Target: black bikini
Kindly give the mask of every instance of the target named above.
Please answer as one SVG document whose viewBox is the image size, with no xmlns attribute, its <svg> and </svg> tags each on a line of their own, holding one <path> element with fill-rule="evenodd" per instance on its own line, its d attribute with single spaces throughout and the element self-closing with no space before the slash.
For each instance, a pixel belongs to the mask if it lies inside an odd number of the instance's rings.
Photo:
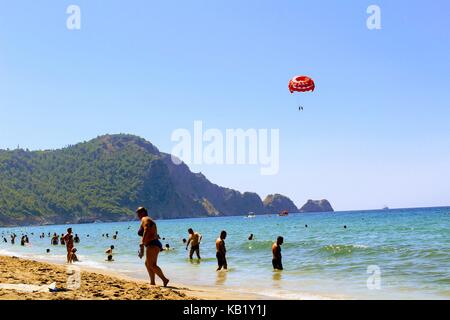
<svg viewBox="0 0 450 320">
<path fill-rule="evenodd" d="M 160 250 L 163 250 L 163 246 L 161 242 L 157 239 L 153 239 L 155 240 L 151 240 L 148 244 L 145 245 L 146 247 L 155 246 L 159 247 Z"/>
</svg>

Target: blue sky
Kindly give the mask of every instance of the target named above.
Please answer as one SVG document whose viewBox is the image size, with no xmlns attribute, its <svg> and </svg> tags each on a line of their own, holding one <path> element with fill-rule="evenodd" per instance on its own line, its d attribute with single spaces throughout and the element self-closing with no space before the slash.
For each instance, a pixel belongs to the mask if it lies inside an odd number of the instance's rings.
<svg viewBox="0 0 450 320">
<path fill-rule="evenodd" d="M 261 176 L 257 166 L 190 166 L 195 171 L 201 171 L 214 183 L 244 191 L 256 191 L 261 197 L 276 192 L 289 195 L 299 207 L 308 199 L 328 198 L 337 210 L 378 208 L 450 205 L 450 41 L 449 1 L 439 1 L 212 1 L 8 1 L 0 0 L 0 148 L 58 148 L 107 133 L 132 133 L 143 137 L 168 153 L 172 148 L 171 133 L 178 128 L 192 129 L 194 120 L 202 120 L 205 128 L 269 128 L 280 128 L 280 172 L 273 176 Z M 287 81 L 298 73 L 312 76 L 316 83 L 316 91 L 300 96 L 303 112 L 297 110 L 298 100 L 287 91 Z M 66 28 L 66 9 L 71 3 L 81 7 L 81 30 L 71 31 Z M 381 7 L 381 30 L 367 30 L 367 7 L 373 3 Z"/>
</svg>

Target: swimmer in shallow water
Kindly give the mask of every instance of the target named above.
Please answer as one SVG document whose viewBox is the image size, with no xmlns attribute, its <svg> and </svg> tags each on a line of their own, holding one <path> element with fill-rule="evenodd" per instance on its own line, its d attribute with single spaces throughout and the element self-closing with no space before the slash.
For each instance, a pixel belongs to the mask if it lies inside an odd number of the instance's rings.
<svg viewBox="0 0 450 320">
<path fill-rule="evenodd" d="M 199 247 L 201 239 L 202 239 L 202 235 L 197 232 L 195 232 L 192 228 L 188 228 L 189 238 L 186 245 L 186 251 L 188 248 L 190 243 L 191 245 L 191 246 L 189 254 L 189 257 L 192 261 L 194 252 L 195 252 L 199 260 L 200 258 L 201 260 L 200 253 L 200 247 Z"/>
<path fill-rule="evenodd" d="M 272 264 L 274 269 L 277 270 L 283 270 L 282 261 L 281 249 L 281 245 L 282 245 L 284 240 L 283 237 L 279 236 L 276 241 L 272 246 L 272 251 L 273 255 Z"/>
<path fill-rule="evenodd" d="M 65 242 L 65 235 L 63 234 L 61 234 L 60 240 L 60 244 L 63 245 L 67 244 Z"/>
<path fill-rule="evenodd" d="M 226 249 L 225 245 L 225 241 L 227 234 L 225 230 L 222 230 L 220 234 L 219 238 L 216 239 L 216 256 L 218 264 L 218 267 L 216 271 L 218 271 L 222 269 L 227 270 Z"/>
<path fill-rule="evenodd" d="M 59 241 L 59 237 L 58 236 L 55 232 L 51 240 L 51 244 L 54 245 L 58 245 Z"/>
<path fill-rule="evenodd" d="M 108 249 L 104 252 L 107 254 L 107 259 L 105 260 L 110 261 L 114 261 L 113 258 L 113 251 L 115 247 L 112 244 L 109 249 L 108 247 Z"/>
<path fill-rule="evenodd" d="M 78 262 L 79 260 L 76 254 L 77 250 L 76 248 L 72 248 L 69 255 L 69 261 L 68 261 L 69 263 Z"/>
<path fill-rule="evenodd" d="M 171 248 L 169 244 L 166 244 L 164 248 L 164 251 L 167 251 L 174 250 L 174 248 Z"/>
</svg>

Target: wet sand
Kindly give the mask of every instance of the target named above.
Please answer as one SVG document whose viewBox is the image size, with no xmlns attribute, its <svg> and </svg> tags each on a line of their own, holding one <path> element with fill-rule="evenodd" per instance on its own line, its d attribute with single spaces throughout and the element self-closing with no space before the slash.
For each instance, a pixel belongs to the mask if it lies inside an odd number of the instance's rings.
<svg viewBox="0 0 450 320">
<path fill-rule="evenodd" d="M 0 300 L 197 300 L 201 299 L 218 300 L 262 299 L 262 296 L 245 294 L 223 291 L 219 288 L 199 287 L 186 287 L 181 285 L 170 283 L 167 288 L 160 286 L 151 286 L 148 281 L 132 279 L 122 275 L 84 267 L 79 267 L 75 264 L 71 265 L 80 269 L 80 279 L 78 288 L 72 288 L 70 278 L 75 278 L 67 268 L 68 264 L 57 264 L 6 256 L 0 256 Z M 48 287 L 55 282 L 56 292 L 50 292 Z"/>
</svg>

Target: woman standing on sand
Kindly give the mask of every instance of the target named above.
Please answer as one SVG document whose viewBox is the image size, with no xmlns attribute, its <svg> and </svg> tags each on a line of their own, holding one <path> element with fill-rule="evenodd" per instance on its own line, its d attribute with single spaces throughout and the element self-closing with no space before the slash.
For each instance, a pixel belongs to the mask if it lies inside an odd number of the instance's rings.
<svg viewBox="0 0 450 320">
<path fill-rule="evenodd" d="M 142 239 L 140 244 L 140 248 L 138 256 L 141 258 L 144 256 L 144 246 L 145 248 L 146 259 L 145 264 L 150 277 L 150 281 L 151 285 L 155 285 L 155 274 L 159 276 L 162 279 L 164 287 L 166 287 L 169 281 L 164 275 L 161 269 L 157 265 L 157 259 L 160 251 L 162 251 L 162 245 L 158 238 L 157 228 L 156 224 L 148 215 L 147 210 L 143 207 L 139 207 L 136 211 L 137 215 L 141 221 L 141 225 L 138 234 Z"/>
</svg>

